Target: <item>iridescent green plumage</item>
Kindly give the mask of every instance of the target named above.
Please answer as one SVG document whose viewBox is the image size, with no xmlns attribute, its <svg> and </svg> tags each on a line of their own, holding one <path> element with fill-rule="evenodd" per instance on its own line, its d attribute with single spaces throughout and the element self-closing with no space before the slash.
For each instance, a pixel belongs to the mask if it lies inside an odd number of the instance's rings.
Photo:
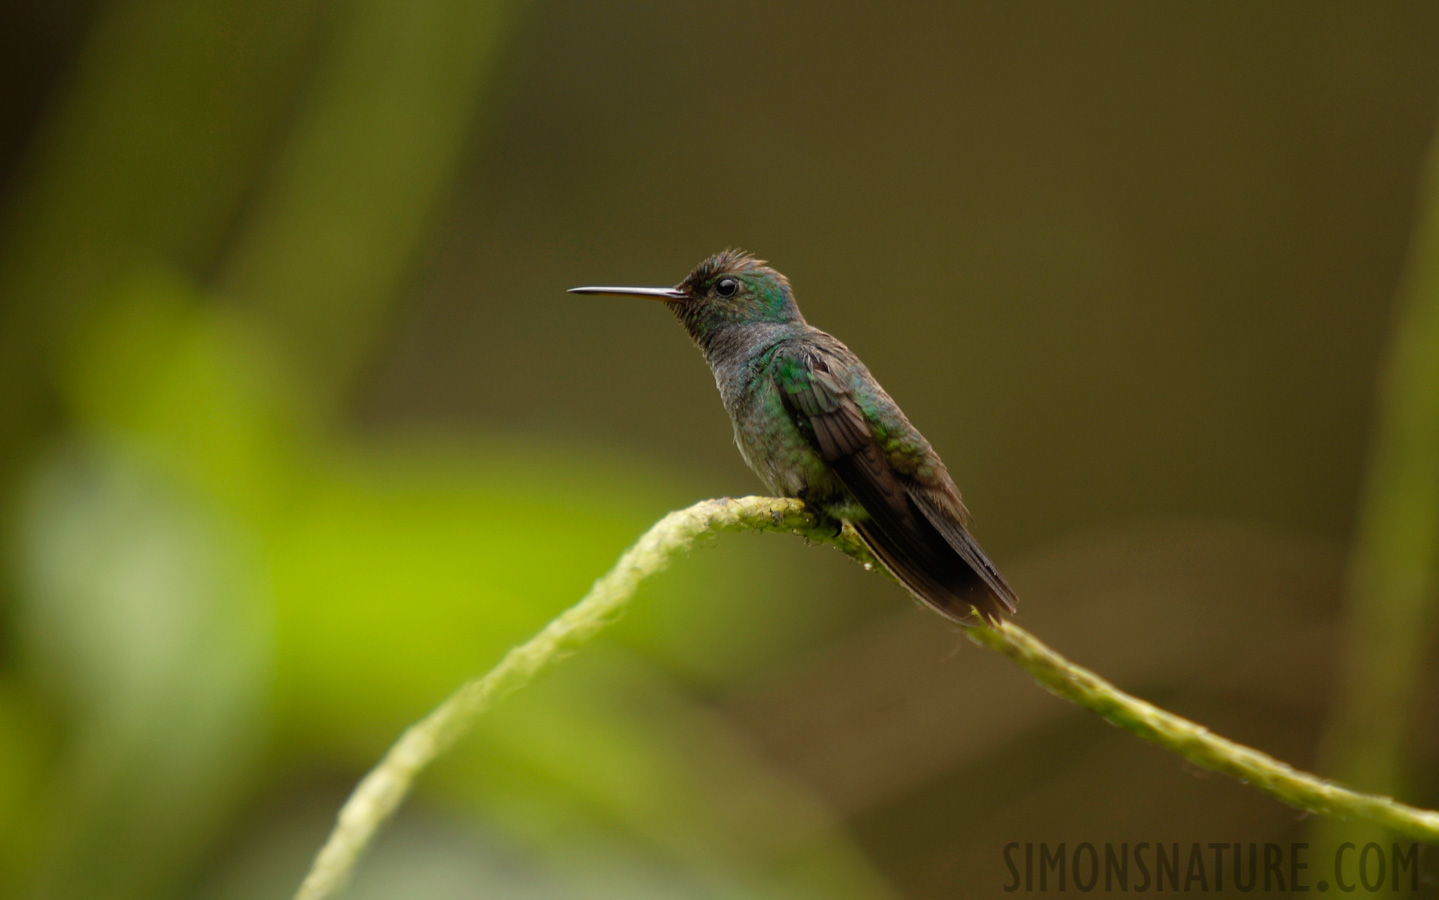
<svg viewBox="0 0 1439 900">
<path fill-rule="evenodd" d="M 874 553 L 916 597 L 952 619 L 963 622 L 975 611 L 992 621 L 1014 612 L 1014 593 L 967 530 L 967 512 L 942 460 L 855 355 L 843 343 L 804 322 L 785 276 L 746 254 L 728 250 L 701 263 L 673 289 L 579 288 L 585 293 L 641 293 L 667 302 L 711 365 L 742 456 L 773 493 L 803 499 L 820 517 L 851 522 Z"/>
</svg>

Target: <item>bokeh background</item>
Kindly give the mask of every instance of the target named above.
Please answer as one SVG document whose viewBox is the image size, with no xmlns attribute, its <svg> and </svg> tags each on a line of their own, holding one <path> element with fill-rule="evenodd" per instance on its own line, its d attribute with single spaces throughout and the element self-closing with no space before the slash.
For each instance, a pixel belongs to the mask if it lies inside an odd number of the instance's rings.
<svg viewBox="0 0 1439 900">
<path fill-rule="evenodd" d="M 1439 227 L 1425 229 L 1424 169 L 1439 106 L 1439 6 L 1426 3 L 532 3 L 446 0 L 8 0 L 0 10 L 0 895 L 21 898 L 282 898 L 294 889 L 347 791 L 406 725 L 577 598 L 651 521 L 703 497 L 754 493 L 706 368 L 669 314 L 649 303 L 565 295 L 576 283 L 672 284 L 714 250 L 747 247 L 788 273 L 809 319 L 850 343 L 943 454 L 977 517 L 977 533 L 1022 595 L 1020 623 L 1122 686 L 1292 762 L 1430 806 L 1439 804 L 1433 619 L 1439 353 L 1438 277 Z M 1241 785 L 1203 773 L 1041 692 L 1029 678 L 832 551 L 769 535 L 721 539 L 653 582 L 606 637 L 499 707 L 423 784 L 359 870 L 351 898 L 944 898 L 1001 895 L 1007 842 L 1320 841 L 1315 822 Z"/>
</svg>

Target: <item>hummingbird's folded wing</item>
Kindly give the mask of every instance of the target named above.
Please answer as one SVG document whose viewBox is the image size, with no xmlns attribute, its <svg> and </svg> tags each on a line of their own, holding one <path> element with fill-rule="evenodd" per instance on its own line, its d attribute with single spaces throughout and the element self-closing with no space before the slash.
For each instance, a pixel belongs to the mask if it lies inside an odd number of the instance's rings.
<svg viewBox="0 0 1439 900">
<path fill-rule="evenodd" d="M 1014 610 L 1011 590 L 960 522 L 957 491 L 953 493 L 957 511 L 953 520 L 945 519 L 942 500 L 895 468 L 876 438 L 874 428 L 850 385 L 840 374 L 863 367 L 842 345 L 832 348 L 805 342 L 780 349 L 770 369 L 786 408 L 797 427 L 869 515 L 869 520 L 853 523 L 872 551 L 914 595 L 956 622 L 970 617 L 972 607 L 991 621 Z"/>
</svg>

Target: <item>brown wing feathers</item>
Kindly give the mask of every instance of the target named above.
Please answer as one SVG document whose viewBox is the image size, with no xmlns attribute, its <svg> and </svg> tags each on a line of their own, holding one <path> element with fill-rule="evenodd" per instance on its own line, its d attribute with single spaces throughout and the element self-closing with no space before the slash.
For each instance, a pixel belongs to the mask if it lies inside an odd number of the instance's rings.
<svg viewBox="0 0 1439 900">
<path fill-rule="evenodd" d="M 854 525 L 871 550 L 914 595 L 948 617 L 960 622 L 972 616 L 971 606 L 992 622 L 1014 611 L 1012 591 L 961 523 L 946 514 L 924 488 L 905 479 L 888 464 L 864 415 L 845 386 L 834 377 L 818 348 L 800 348 L 789 362 L 799 369 L 779 384 L 785 404 L 815 448 L 871 517 Z"/>
</svg>

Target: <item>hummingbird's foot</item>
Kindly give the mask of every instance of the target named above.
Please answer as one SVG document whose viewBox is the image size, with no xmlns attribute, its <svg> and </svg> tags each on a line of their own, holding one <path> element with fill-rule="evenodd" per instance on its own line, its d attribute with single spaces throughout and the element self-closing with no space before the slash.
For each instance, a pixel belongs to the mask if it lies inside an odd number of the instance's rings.
<svg viewBox="0 0 1439 900">
<path fill-rule="evenodd" d="M 845 523 L 843 519 L 816 510 L 814 513 L 817 529 L 828 536 L 832 540 L 838 540 L 843 534 Z"/>
<path fill-rule="evenodd" d="M 806 492 L 801 491 L 794 497 L 805 504 L 805 511 L 813 518 L 816 531 L 824 535 L 831 541 L 837 540 L 842 536 L 845 522 L 842 516 L 838 515 L 831 505 L 827 504 L 822 506 L 821 503 L 806 496 Z"/>
</svg>

